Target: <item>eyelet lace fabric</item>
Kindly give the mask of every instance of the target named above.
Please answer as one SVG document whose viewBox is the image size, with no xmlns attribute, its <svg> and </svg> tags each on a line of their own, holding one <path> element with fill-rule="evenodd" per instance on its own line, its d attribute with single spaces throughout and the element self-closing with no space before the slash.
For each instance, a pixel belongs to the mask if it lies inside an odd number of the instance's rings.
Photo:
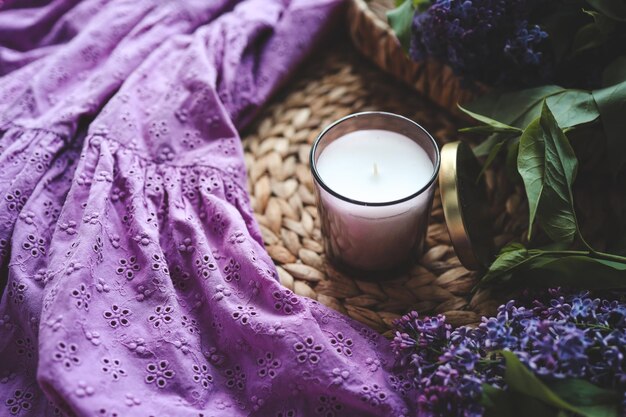
<svg viewBox="0 0 626 417">
<path fill-rule="evenodd" d="M 154 417 L 265 416 L 412 416 L 410 378 L 395 374 L 386 341 L 369 329 L 309 299 L 302 298 L 281 287 L 254 220 L 245 190 L 246 175 L 238 132 L 306 55 L 342 6 L 337 0 L 188 0 L 172 2 L 138 0 L 34 1 L 6 1 L 0 8 L 0 96 L 0 256 L 3 291 L 0 307 L 0 416 L 150 416 Z"/>
</svg>

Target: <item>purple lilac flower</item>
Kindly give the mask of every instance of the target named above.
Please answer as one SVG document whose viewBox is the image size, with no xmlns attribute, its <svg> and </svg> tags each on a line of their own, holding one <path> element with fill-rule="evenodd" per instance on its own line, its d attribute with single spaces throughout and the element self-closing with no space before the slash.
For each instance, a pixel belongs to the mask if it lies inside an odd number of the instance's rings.
<svg viewBox="0 0 626 417">
<path fill-rule="evenodd" d="M 510 350 L 538 377 L 547 381 L 568 378 L 583 378 L 601 387 L 626 392 L 626 304 L 623 300 L 594 298 L 588 293 L 564 296 L 551 289 L 548 302 L 537 300 L 529 303 L 528 307 L 513 301 L 499 307 L 497 315 L 491 318 L 484 318 L 477 328 L 462 327 L 453 331 L 442 316 L 420 318 L 415 312 L 402 317 L 397 323 L 398 331 L 392 345 L 401 365 L 408 369 L 420 391 L 417 402 L 422 416 L 480 416 L 485 411 L 480 403 L 483 382 L 506 389 L 504 380 L 505 364 L 498 351 Z M 626 394 L 623 402 L 626 408 Z"/>
<path fill-rule="evenodd" d="M 416 12 L 413 22 L 410 55 L 416 60 L 421 60 L 427 57 L 434 57 L 450 65 L 453 70 L 467 80 L 485 82 L 491 84 L 537 84 L 548 79 L 551 71 L 550 56 L 545 52 L 548 34 L 538 26 L 528 21 L 531 14 L 544 0 L 435 0 L 430 8 L 422 13 Z"/>
</svg>

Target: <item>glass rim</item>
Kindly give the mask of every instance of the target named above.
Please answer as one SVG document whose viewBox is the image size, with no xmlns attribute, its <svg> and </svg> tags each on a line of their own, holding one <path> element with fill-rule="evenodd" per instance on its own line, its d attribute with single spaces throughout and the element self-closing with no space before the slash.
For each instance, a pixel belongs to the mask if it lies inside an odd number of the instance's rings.
<svg viewBox="0 0 626 417">
<path fill-rule="evenodd" d="M 363 206 L 389 206 L 399 204 L 413 199 L 428 190 L 438 177 L 441 159 L 439 147 L 432 135 L 418 123 L 406 117 L 394 113 L 379 111 L 366 111 L 351 114 L 343 117 L 335 121 L 323 129 L 313 143 L 310 153 L 309 159 L 311 171 L 316 182 L 326 191 L 334 197 L 352 204 Z M 319 174 L 315 161 L 315 153 L 323 137 L 333 128 L 349 119 L 361 117 L 369 115 L 380 115 L 404 120 L 423 132 L 431 142 L 432 145 L 435 150 L 435 160 L 433 164 L 433 172 L 428 182 L 422 187 L 415 192 L 403 198 L 389 201 L 377 202 L 366 202 L 349 198 L 340 194 L 332 189 L 324 182 Z"/>
</svg>

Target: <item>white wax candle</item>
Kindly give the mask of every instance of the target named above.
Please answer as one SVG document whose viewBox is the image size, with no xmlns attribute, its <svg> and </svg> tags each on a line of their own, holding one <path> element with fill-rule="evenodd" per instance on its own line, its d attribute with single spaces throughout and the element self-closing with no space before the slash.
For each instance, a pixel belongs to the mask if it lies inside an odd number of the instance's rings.
<svg viewBox="0 0 626 417">
<path fill-rule="evenodd" d="M 388 203 L 408 198 L 421 190 L 433 179 L 435 167 L 426 151 L 418 144 L 406 136 L 395 132 L 377 129 L 363 129 L 346 134 L 329 143 L 318 155 L 315 164 L 316 171 L 326 186 L 341 197 L 332 195 L 322 188 L 317 188 L 318 199 L 327 254 L 345 265 L 364 271 L 378 271 L 392 269 L 406 262 L 420 249 L 424 238 L 434 191 L 432 184 L 428 189 L 412 198 L 399 203 L 374 206 L 366 203 Z M 420 129 L 407 120 L 407 128 Z M 378 115 L 365 115 L 363 120 L 382 116 Z M 345 198 L 367 204 L 353 204 Z"/>
<path fill-rule="evenodd" d="M 317 170 L 323 182 L 336 193 L 353 200 L 369 203 L 379 203 L 399 200 L 414 194 L 425 186 L 433 176 L 433 164 L 424 149 L 412 140 L 401 134 L 389 131 L 372 129 L 355 131 L 344 135 L 328 145 L 321 153 L 316 164 Z"/>
</svg>

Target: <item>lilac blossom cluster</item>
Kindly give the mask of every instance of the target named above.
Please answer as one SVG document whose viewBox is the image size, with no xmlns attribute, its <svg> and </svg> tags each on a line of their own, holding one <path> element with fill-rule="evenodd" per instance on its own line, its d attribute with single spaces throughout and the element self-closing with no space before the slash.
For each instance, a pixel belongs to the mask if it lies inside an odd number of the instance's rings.
<svg viewBox="0 0 626 417">
<path fill-rule="evenodd" d="M 557 379 L 576 378 L 584 379 L 598 386 L 626 393 L 626 304 L 622 300 L 593 298 L 589 293 L 570 295 L 560 295 L 557 290 L 551 290 L 551 299 L 546 302 L 536 300 L 524 306 L 513 301 L 499 307 L 497 315 L 491 318 L 484 318 L 477 328 L 459 328 L 453 331 L 443 316 L 421 318 L 414 312 L 402 317 L 397 323 L 398 330 L 392 344 L 401 366 L 408 370 L 420 388 L 418 400 L 420 415 L 477 417 L 483 415 L 484 409 L 480 402 L 483 382 L 501 388 L 507 388 L 504 381 L 505 363 L 498 351 L 511 350 L 534 374 L 546 382 Z M 626 394 L 622 405 L 626 407 Z"/>
<path fill-rule="evenodd" d="M 490 84 L 530 84 L 539 83 L 549 78 L 551 70 L 550 58 L 547 53 L 547 33 L 537 25 L 529 22 L 530 15 L 543 0 L 434 0 L 429 9 L 421 13 L 417 11 L 413 19 L 410 53 L 413 59 L 422 60 L 427 57 L 434 57 L 448 64 L 455 72 L 468 80 L 486 82 Z"/>
</svg>

